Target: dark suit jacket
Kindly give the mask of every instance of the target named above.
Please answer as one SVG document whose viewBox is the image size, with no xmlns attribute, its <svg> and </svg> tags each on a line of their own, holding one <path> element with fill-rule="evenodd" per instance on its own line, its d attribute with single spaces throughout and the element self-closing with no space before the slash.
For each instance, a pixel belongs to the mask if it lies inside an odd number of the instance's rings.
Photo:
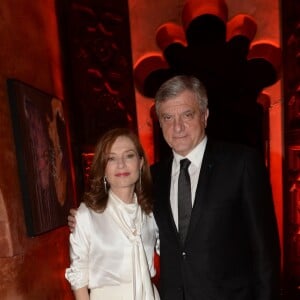
<svg viewBox="0 0 300 300">
<path fill-rule="evenodd" d="M 160 280 L 160 291 L 162 300 L 276 300 L 279 287 L 280 261 L 280 251 L 276 220 L 273 206 L 272 195 L 267 172 L 262 157 L 255 151 L 245 146 L 216 142 L 208 139 L 201 170 L 188 232 L 184 247 L 180 245 L 179 238 L 172 214 L 169 199 L 170 193 L 171 171 L 172 159 L 155 164 L 151 169 L 154 183 L 154 195 L 155 199 L 154 212 L 160 235 L 160 265 L 161 269 Z"/>
</svg>

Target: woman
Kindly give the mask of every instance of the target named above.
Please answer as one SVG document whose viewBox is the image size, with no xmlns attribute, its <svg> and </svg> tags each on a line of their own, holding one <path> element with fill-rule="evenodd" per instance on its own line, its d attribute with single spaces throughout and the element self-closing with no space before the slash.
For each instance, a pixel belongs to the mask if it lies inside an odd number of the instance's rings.
<svg viewBox="0 0 300 300">
<path fill-rule="evenodd" d="M 157 291 L 150 278 L 155 275 L 154 260 L 154 252 L 157 236 L 157 228 L 152 213 L 151 184 L 149 167 L 142 147 L 136 135 L 127 129 L 113 129 L 103 135 L 96 147 L 89 178 L 90 182 L 89 190 L 85 192 L 82 202 L 76 214 L 76 227 L 70 236 L 70 248 L 71 266 L 66 271 L 66 277 L 72 287 L 76 299 L 82 300 L 89 299 L 93 300 L 102 299 L 119 300 L 123 299 L 148 300 L 159 299 Z"/>
</svg>

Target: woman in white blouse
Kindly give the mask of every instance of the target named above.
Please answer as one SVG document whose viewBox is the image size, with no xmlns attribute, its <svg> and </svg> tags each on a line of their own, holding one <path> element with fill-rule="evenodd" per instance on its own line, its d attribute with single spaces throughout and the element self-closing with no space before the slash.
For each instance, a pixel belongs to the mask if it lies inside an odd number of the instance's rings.
<svg viewBox="0 0 300 300">
<path fill-rule="evenodd" d="M 152 212 L 151 183 L 149 167 L 142 147 L 136 135 L 127 129 L 113 129 L 103 135 L 96 147 L 93 161 L 90 172 L 90 184 L 76 213 L 76 227 L 70 235 L 70 251 L 71 265 L 66 271 L 66 278 L 70 283 L 76 299 L 81 300 L 89 299 L 94 300 L 100 299 L 119 300 L 155 300 L 159 299 L 157 291 L 150 278 L 155 275 L 154 258 L 154 253 L 157 237 L 157 229 Z"/>
</svg>

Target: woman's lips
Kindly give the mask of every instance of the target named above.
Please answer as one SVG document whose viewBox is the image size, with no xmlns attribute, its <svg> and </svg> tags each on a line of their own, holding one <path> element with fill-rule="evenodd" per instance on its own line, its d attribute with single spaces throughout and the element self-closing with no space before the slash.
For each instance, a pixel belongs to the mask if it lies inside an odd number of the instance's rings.
<svg viewBox="0 0 300 300">
<path fill-rule="evenodd" d="M 130 173 L 128 172 L 124 172 L 122 173 L 118 173 L 114 176 L 120 177 L 124 177 L 129 176 Z"/>
</svg>

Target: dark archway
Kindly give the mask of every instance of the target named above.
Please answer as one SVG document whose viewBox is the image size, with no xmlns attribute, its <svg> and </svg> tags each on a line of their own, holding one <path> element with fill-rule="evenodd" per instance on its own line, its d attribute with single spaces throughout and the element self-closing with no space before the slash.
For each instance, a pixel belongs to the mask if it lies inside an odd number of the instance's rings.
<svg viewBox="0 0 300 300">
<path fill-rule="evenodd" d="M 177 74 L 185 74 L 197 76 L 206 86 L 209 98 L 209 105 L 210 115 L 207 129 L 208 135 L 221 139 L 241 143 L 256 147 L 264 154 L 269 135 L 267 127 L 268 117 L 267 107 L 263 106 L 258 100 L 264 88 L 273 84 L 279 79 L 281 55 L 280 49 L 276 46 L 267 42 L 252 43 L 257 27 L 255 20 L 250 15 L 238 14 L 228 21 L 227 7 L 226 2 L 221 1 L 187 1 L 183 7 L 182 16 L 182 25 L 171 23 L 162 24 L 156 33 L 156 41 L 162 53 L 142 57 L 135 66 L 134 71 L 136 85 L 138 89 L 144 96 L 153 98 L 158 88 L 164 81 Z M 152 115 L 154 127 L 155 159 L 161 158 L 168 152 L 168 148 L 162 139 L 160 130 L 153 110 Z"/>
</svg>

